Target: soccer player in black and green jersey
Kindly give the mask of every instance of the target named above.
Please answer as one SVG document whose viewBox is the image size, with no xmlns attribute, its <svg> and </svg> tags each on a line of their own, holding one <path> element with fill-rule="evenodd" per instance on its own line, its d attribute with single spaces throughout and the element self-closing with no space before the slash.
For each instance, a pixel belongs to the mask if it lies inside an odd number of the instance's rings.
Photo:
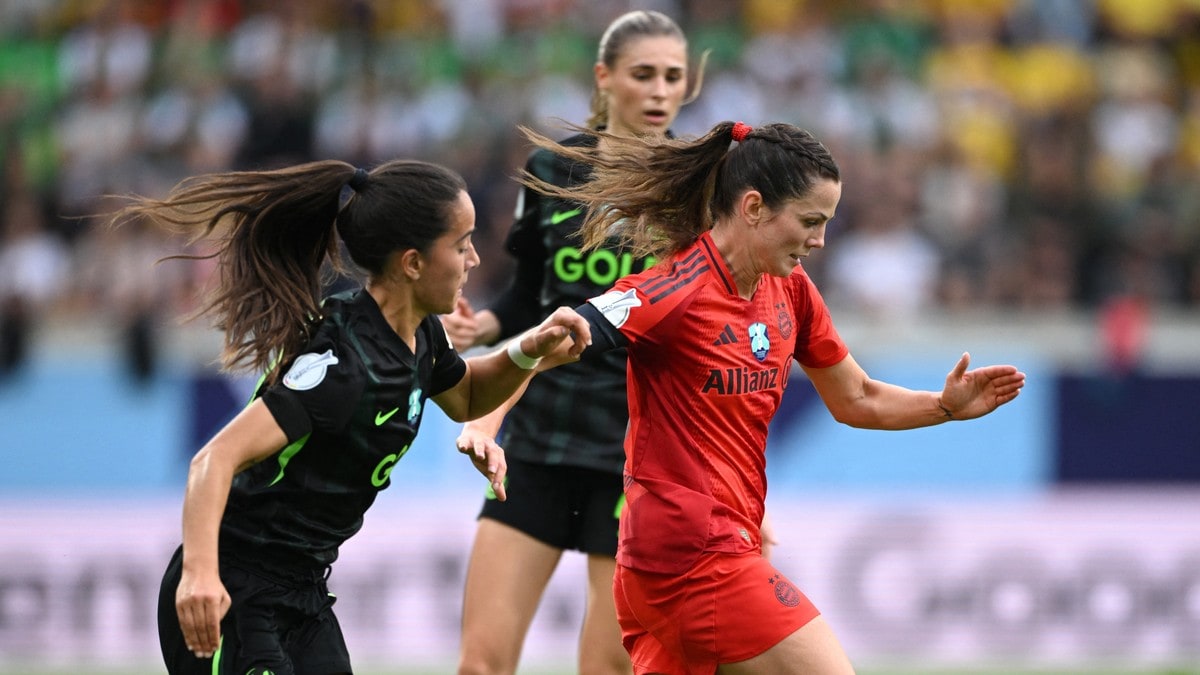
<svg viewBox="0 0 1200 675">
<path fill-rule="evenodd" d="M 576 359 L 588 340 L 587 324 L 566 307 L 513 341 L 508 351 L 462 360 L 435 315 L 452 311 L 470 270 L 480 263 L 471 241 L 476 213 L 461 176 L 443 167 L 418 161 L 391 161 L 369 172 L 338 161 L 323 161 L 273 171 L 214 174 L 187 179 L 162 200 L 138 199 L 114 216 L 114 222 L 140 217 L 199 239 L 214 234 L 220 280 L 204 308 L 225 333 L 224 366 L 247 366 L 267 373 L 252 402 L 209 441 L 191 461 L 183 507 L 183 541 L 164 574 L 158 607 L 160 642 L 169 673 L 244 675 L 248 673 L 350 673 L 351 665 L 326 582 L 340 545 L 359 530 L 365 513 L 416 436 L 425 403 L 431 399 L 453 420 L 468 421 L 492 410 L 525 383 L 543 356 L 565 341 L 573 341 L 572 355 L 545 359 L 544 368 Z M 321 269 L 336 260 L 339 238 L 351 260 L 367 274 L 364 288 L 321 301 Z M 482 451 L 470 457 L 502 495 L 506 467 L 502 453 Z"/>
<path fill-rule="evenodd" d="M 565 550 L 578 550 L 587 555 L 588 582 L 587 605 L 579 643 L 579 672 L 588 675 L 630 673 L 632 666 L 621 642 L 611 591 L 622 497 L 623 442 L 628 420 L 625 383 L 625 353 L 617 350 L 589 363 L 578 363 L 539 375 L 507 416 L 502 411 L 465 427 L 459 445 L 490 450 L 503 419 L 502 441 L 508 464 L 508 500 L 486 498 L 481 512 L 466 582 L 459 675 L 511 675 L 517 668 L 524 639 L 546 585 Z M 494 342 L 523 330 L 562 305 L 574 307 L 608 289 L 620 277 L 652 266 L 654 259 L 636 257 L 615 246 L 582 253 L 577 232 L 586 214 L 581 205 L 523 190 L 506 246 L 518 261 L 514 284 L 488 308 L 474 313 L 463 300 L 456 313 L 442 318 L 458 349 Z M 623 136 L 667 136 L 688 92 L 687 45 L 683 32 L 671 18 L 654 11 L 632 11 L 615 19 L 602 35 L 594 68 L 595 87 L 587 126 Z M 530 156 L 525 170 L 555 185 L 569 186 L 589 179 L 586 167 L 541 149 Z M 596 138 L 580 134 L 566 140 L 566 144 L 595 146 Z"/>
</svg>

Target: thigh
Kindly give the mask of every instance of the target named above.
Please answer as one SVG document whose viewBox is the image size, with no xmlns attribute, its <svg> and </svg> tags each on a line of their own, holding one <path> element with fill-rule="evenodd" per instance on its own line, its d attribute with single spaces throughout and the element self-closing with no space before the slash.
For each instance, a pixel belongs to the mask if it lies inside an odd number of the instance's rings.
<svg viewBox="0 0 1200 675">
<path fill-rule="evenodd" d="M 718 671 L 721 675 L 756 675 L 760 673 L 773 673 L 802 675 L 854 675 L 854 669 L 830 626 L 823 617 L 818 616 L 763 653 L 744 661 L 722 665 Z"/>
<path fill-rule="evenodd" d="M 615 559 L 606 555 L 587 555 L 588 587 L 586 612 L 580 634 L 579 669 L 580 675 L 619 674 L 626 675 L 631 672 L 630 658 L 623 646 L 621 632 L 616 616 L 614 597 L 614 585 Z"/>
<path fill-rule="evenodd" d="M 616 612 L 614 598 L 614 585 L 616 565 L 614 558 L 600 555 L 587 555 L 588 591 L 587 595 L 588 607 L 588 614 L 608 620 L 611 625 L 616 626 Z"/>
<path fill-rule="evenodd" d="M 546 586 L 563 552 L 505 524 L 483 516 L 479 521 L 470 556 L 464 592 L 462 642 L 463 658 L 472 662 L 501 663 L 514 667 L 523 641 Z"/>
</svg>

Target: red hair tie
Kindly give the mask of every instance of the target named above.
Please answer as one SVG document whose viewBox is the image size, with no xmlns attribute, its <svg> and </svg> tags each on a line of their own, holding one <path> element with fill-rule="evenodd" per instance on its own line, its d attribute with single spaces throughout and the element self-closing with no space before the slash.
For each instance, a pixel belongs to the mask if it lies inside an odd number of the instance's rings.
<svg viewBox="0 0 1200 675">
<path fill-rule="evenodd" d="M 733 125 L 731 133 L 732 139 L 738 142 L 742 142 L 753 129 L 752 127 L 742 122 L 738 121 Z"/>
</svg>

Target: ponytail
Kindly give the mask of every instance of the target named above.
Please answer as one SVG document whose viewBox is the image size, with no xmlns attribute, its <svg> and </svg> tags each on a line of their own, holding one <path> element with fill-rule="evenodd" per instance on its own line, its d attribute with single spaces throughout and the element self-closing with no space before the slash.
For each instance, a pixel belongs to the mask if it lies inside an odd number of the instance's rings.
<svg viewBox="0 0 1200 675">
<path fill-rule="evenodd" d="M 207 238 L 215 241 L 214 251 L 206 255 L 177 255 L 170 258 L 199 259 L 217 258 L 220 280 L 204 299 L 197 313 L 212 316 L 213 325 L 225 334 L 220 362 L 224 369 L 266 371 L 277 362 L 286 367 L 308 340 L 321 316 L 322 289 L 335 273 L 345 272 L 338 251 L 338 233 L 351 260 L 369 275 L 381 275 L 392 251 L 414 248 L 423 252 L 447 229 L 450 208 L 466 185 L 457 173 L 437 165 L 413 161 L 394 161 L 369 172 L 340 161 L 326 160 L 270 171 L 230 172 L 197 176 L 183 180 L 163 199 L 137 198 L 110 218 L 113 225 L 135 218 L 144 218 L 163 228 L 189 237 L 189 244 Z M 267 376 L 272 382 L 278 375 L 278 368 Z"/>
</svg>

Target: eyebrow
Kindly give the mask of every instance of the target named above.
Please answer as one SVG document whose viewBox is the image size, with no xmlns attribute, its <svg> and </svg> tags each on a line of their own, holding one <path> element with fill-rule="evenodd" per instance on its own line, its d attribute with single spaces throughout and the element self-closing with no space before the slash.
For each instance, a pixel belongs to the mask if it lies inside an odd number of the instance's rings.
<svg viewBox="0 0 1200 675">
<path fill-rule="evenodd" d="M 629 66 L 631 70 L 643 69 L 654 70 L 658 70 L 659 68 L 656 64 L 646 63 L 636 63 Z M 685 70 L 686 66 L 672 65 L 670 66 L 666 66 L 663 70 L 666 72 L 681 72 Z"/>
</svg>

